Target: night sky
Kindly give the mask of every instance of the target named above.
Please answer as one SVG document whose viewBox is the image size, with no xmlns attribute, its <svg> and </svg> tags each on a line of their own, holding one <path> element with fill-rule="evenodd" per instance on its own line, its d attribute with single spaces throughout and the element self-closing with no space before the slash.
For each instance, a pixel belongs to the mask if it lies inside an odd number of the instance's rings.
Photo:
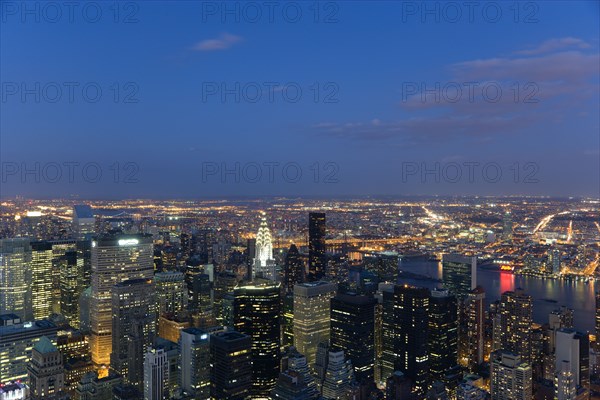
<svg viewBox="0 0 600 400">
<path fill-rule="evenodd" d="M 29 2 L 25 11 L 23 2 L 1 1 L 0 65 L 1 73 L 0 157 L 2 164 L 1 196 L 109 198 L 188 198 L 267 195 L 308 196 L 401 195 L 424 194 L 598 196 L 600 178 L 599 3 L 595 1 L 482 2 L 470 9 L 462 2 L 253 2 L 98 2 L 69 9 L 62 3 Z"/>
</svg>

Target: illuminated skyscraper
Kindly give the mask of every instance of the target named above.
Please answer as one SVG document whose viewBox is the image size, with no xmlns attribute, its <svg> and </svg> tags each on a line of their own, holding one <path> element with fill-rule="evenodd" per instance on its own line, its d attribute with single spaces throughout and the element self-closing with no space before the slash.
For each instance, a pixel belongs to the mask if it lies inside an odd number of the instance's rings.
<svg viewBox="0 0 600 400">
<path fill-rule="evenodd" d="M 322 386 L 322 394 L 325 399 L 341 399 L 346 398 L 351 387 L 355 381 L 352 363 L 345 355 L 343 349 L 332 349 L 328 352 L 327 367 L 324 380 Z"/>
<path fill-rule="evenodd" d="M 33 319 L 31 298 L 32 294 L 30 260 L 31 260 L 30 241 L 27 239 L 0 239 L 0 314 L 12 313 L 16 314 L 24 320 L 29 321 Z"/>
<path fill-rule="evenodd" d="M 325 275 L 327 262 L 326 253 L 326 243 L 325 239 L 326 235 L 326 213 L 312 212 L 309 215 L 309 270 L 308 281 L 320 281 Z"/>
<path fill-rule="evenodd" d="M 469 292 L 475 288 L 477 280 L 476 277 L 476 273 L 477 257 L 470 257 L 454 254 L 442 254 L 442 263 L 443 283 L 450 293 L 456 296 L 459 302 L 466 297 Z"/>
<path fill-rule="evenodd" d="M 259 279 L 239 286 L 234 289 L 234 324 L 236 331 L 250 336 L 252 340 L 252 395 L 268 396 L 277 382 L 280 366 L 280 337 L 281 299 L 280 284 L 266 279 Z"/>
<path fill-rule="evenodd" d="M 492 400 L 531 400 L 533 395 L 532 386 L 532 370 L 530 364 L 521 361 L 519 356 L 510 352 L 501 350 L 491 354 L 491 377 L 490 388 Z"/>
<path fill-rule="evenodd" d="M 92 243 L 92 274 L 90 308 L 90 318 L 91 332 L 90 343 L 92 359 L 97 366 L 106 365 L 110 362 L 110 355 L 112 351 L 112 315 L 111 292 L 115 284 L 132 279 L 153 279 L 153 243 L 150 235 L 115 235 L 100 238 Z"/>
<path fill-rule="evenodd" d="M 169 366 L 167 352 L 163 349 L 157 349 L 150 347 L 146 352 L 144 358 L 144 400 L 162 400 L 168 398 L 169 388 Z"/>
<path fill-rule="evenodd" d="M 256 238 L 254 263 L 252 271 L 252 278 L 262 278 L 276 281 L 276 266 L 275 261 L 273 258 L 273 249 L 271 233 L 265 216 L 262 216 L 261 223 Z"/>
<path fill-rule="evenodd" d="M 417 396 L 425 396 L 429 382 L 429 349 L 428 345 L 429 337 L 429 328 L 430 291 L 425 288 L 402 285 L 395 285 L 393 293 L 384 292 L 384 302 L 388 302 L 387 307 L 384 303 L 384 319 L 389 319 L 391 323 L 392 337 L 384 342 L 384 357 L 388 358 L 387 362 L 393 365 L 394 371 L 402 371 L 413 383 L 413 390 Z M 393 372 L 385 376 L 386 380 Z"/>
<path fill-rule="evenodd" d="M 34 319 L 41 319 L 49 317 L 52 312 L 53 294 L 53 256 L 52 245 L 49 241 L 31 242 L 31 260 L 30 265 L 32 278 L 32 310 Z"/>
<path fill-rule="evenodd" d="M 111 369 L 123 376 L 124 383 L 134 386 L 142 392 L 144 376 L 143 370 L 144 354 L 148 347 L 152 345 L 157 330 L 156 321 L 156 301 L 153 282 L 147 279 L 133 279 L 116 284 L 112 290 L 112 338 Z"/>
<path fill-rule="evenodd" d="M 500 305 L 500 323 L 501 331 L 500 335 L 501 343 L 500 349 L 512 352 L 519 355 L 524 362 L 529 363 L 531 359 L 531 351 L 532 347 L 531 340 L 532 310 L 532 298 L 521 289 L 516 289 L 516 291 L 508 291 L 502 294 Z"/>
<path fill-rule="evenodd" d="M 154 274 L 154 281 L 156 289 L 156 294 L 159 306 L 158 311 L 159 315 L 167 314 L 177 314 L 186 310 L 187 306 L 186 285 L 185 287 L 184 275 L 182 272 L 172 271 Z"/>
<path fill-rule="evenodd" d="M 294 285 L 304 282 L 305 269 L 304 268 L 304 263 L 303 263 L 298 250 L 295 244 L 291 244 L 286 256 L 285 260 L 284 279 L 284 289 L 289 293 L 293 293 L 293 289 Z"/>
<path fill-rule="evenodd" d="M 82 275 L 81 264 L 77 262 L 77 251 L 68 251 L 62 256 L 58 258 L 57 262 L 60 275 L 60 307 L 61 313 L 72 327 L 79 327 L 80 321 L 79 299 L 83 288 L 81 284 Z"/>
<path fill-rule="evenodd" d="M 478 286 L 470 292 L 465 300 L 465 314 L 467 322 L 466 343 L 466 347 L 467 365 L 471 372 L 475 372 L 484 359 L 484 318 L 485 320 L 484 306 L 485 292 L 481 286 Z"/>
<path fill-rule="evenodd" d="M 210 336 L 209 332 L 196 328 L 188 328 L 181 331 L 179 344 L 181 356 L 181 388 L 186 395 L 191 396 L 196 399 L 206 399 L 210 398 L 210 353 L 209 342 Z"/>
<path fill-rule="evenodd" d="M 321 342 L 328 341 L 330 337 L 330 299 L 336 295 L 337 285 L 331 283 L 319 281 L 319 282 L 306 283 L 295 285 L 294 290 L 294 345 L 301 354 L 305 355 L 307 361 L 310 366 L 315 363 L 317 347 Z"/>
<path fill-rule="evenodd" d="M 513 236 L 513 223 L 512 216 L 511 212 L 507 211 L 506 211 L 503 216 L 503 224 L 502 237 L 503 239 L 508 241 L 512 240 Z"/>
<path fill-rule="evenodd" d="M 330 343 L 333 348 L 344 349 L 347 357 L 352 361 L 357 382 L 372 382 L 374 378 L 374 360 L 375 356 L 374 349 L 375 309 L 376 300 L 372 297 L 353 294 L 339 294 L 331 300 L 331 324 Z"/>
<path fill-rule="evenodd" d="M 589 339 L 588 334 L 576 331 L 572 329 L 559 329 L 556 333 L 555 368 L 557 375 L 564 369 L 564 362 L 568 363 L 569 370 L 576 388 L 579 390 L 583 389 L 587 393 L 590 387 L 590 371 L 589 348 Z"/>
<path fill-rule="evenodd" d="M 220 332 L 213 335 L 210 340 L 211 390 L 211 400 L 245 400 L 250 394 L 252 384 L 251 337 L 235 331 L 228 332 Z"/>
<path fill-rule="evenodd" d="M 452 295 L 446 290 L 432 290 L 430 299 L 429 322 L 429 346 L 430 372 L 433 380 L 442 380 L 446 372 L 457 364 L 458 328 L 457 315 L 457 304 L 456 297 Z"/>
<path fill-rule="evenodd" d="M 91 239 L 94 233 L 95 229 L 95 217 L 92 208 L 88 205 L 73 205 L 73 212 L 72 227 L 75 238 L 79 240 Z"/>
</svg>

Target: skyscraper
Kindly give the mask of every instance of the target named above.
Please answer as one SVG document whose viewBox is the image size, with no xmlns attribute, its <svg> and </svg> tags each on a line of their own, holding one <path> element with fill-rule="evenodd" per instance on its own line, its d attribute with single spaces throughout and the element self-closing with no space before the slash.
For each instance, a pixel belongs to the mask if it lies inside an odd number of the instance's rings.
<svg viewBox="0 0 600 400">
<path fill-rule="evenodd" d="M 465 300 L 465 314 L 467 322 L 466 343 L 466 347 L 467 365 L 471 372 L 475 372 L 480 364 L 482 364 L 484 357 L 484 318 L 485 320 L 484 306 L 485 292 L 481 286 L 478 286 L 470 292 Z"/>
<path fill-rule="evenodd" d="M 477 258 L 464 256 L 456 254 L 442 254 L 442 265 L 443 283 L 450 293 L 456 296 L 459 302 L 464 299 L 471 290 L 474 289 L 477 283 L 476 274 Z"/>
<path fill-rule="evenodd" d="M 321 281 L 299 284 L 294 286 L 294 345 L 301 354 L 305 355 L 308 363 L 312 366 L 316 359 L 317 346 L 324 341 L 328 341 L 330 337 L 330 299 L 335 296 L 337 289 L 337 285 L 326 282 Z"/>
<path fill-rule="evenodd" d="M 210 340 L 210 360 L 211 370 L 210 377 L 211 389 L 210 391 L 212 400 L 245 400 L 250 393 L 252 384 L 251 347 L 251 337 L 235 331 L 230 331 L 226 332 L 220 332 L 213 335 Z"/>
<path fill-rule="evenodd" d="M 520 356 L 511 352 L 501 350 L 491 354 L 491 377 L 490 388 L 492 400 L 531 400 L 533 395 L 532 386 L 532 372 L 531 365 L 521 361 Z"/>
<path fill-rule="evenodd" d="M 196 328 L 188 328 L 181 331 L 179 344 L 181 356 L 181 388 L 186 395 L 191 396 L 197 399 L 206 399 L 210 398 L 210 349 L 209 345 L 210 333 L 206 331 Z"/>
<path fill-rule="evenodd" d="M 531 296 L 527 295 L 521 288 L 514 291 L 507 291 L 502 294 L 500 304 L 500 323 L 501 331 L 500 335 L 501 345 L 501 349 L 509 351 L 519 355 L 524 362 L 530 363 L 532 352 L 531 336 L 532 314 L 532 301 Z"/>
<path fill-rule="evenodd" d="M 285 291 L 289 293 L 293 293 L 293 289 L 294 285 L 304 282 L 304 278 L 305 272 L 303 263 L 298 250 L 295 244 L 291 244 L 285 259 L 284 278 L 283 282 Z"/>
<path fill-rule="evenodd" d="M 33 347 L 31 358 L 28 368 L 28 373 L 31 398 L 33 400 L 43 399 L 50 400 L 66 399 L 64 391 L 64 378 L 63 361 L 62 356 L 55 345 L 44 335 Z"/>
<path fill-rule="evenodd" d="M 345 355 L 343 349 L 331 349 L 328 353 L 327 367 L 324 380 L 322 386 L 322 394 L 325 399 L 341 399 L 345 397 L 355 381 L 352 363 Z"/>
<path fill-rule="evenodd" d="M 112 338 L 111 369 L 123 376 L 124 383 L 135 386 L 141 392 L 144 375 L 143 368 L 144 354 L 148 347 L 152 345 L 156 331 L 156 301 L 154 291 L 154 286 L 151 280 L 143 279 L 133 279 L 116 284 L 112 289 Z"/>
<path fill-rule="evenodd" d="M 81 263 L 78 263 L 76 251 L 69 251 L 55 260 L 58 264 L 60 284 L 60 307 L 61 313 L 67 320 L 70 325 L 74 327 L 79 327 L 80 321 L 79 299 L 83 289 L 81 282 L 83 272 L 81 268 Z"/>
<path fill-rule="evenodd" d="M 95 217 L 92 208 L 88 205 L 73 205 L 73 212 L 72 227 L 74 235 L 78 240 L 82 240 L 89 239 L 93 236 L 95 229 Z"/>
<path fill-rule="evenodd" d="M 144 400 L 162 400 L 169 397 L 168 395 L 169 391 L 169 366 L 167 352 L 163 349 L 157 349 L 149 347 L 144 356 Z"/>
<path fill-rule="evenodd" d="M 31 242 L 31 259 L 30 264 L 31 274 L 32 310 L 34 319 L 41 319 L 49 317 L 52 312 L 53 294 L 53 258 L 52 243 L 45 241 Z"/>
<path fill-rule="evenodd" d="M 429 322 L 429 347 L 430 369 L 432 380 L 441 380 L 446 372 L 457 364 L 458 328 L 457 315 L 457 304 L 456 297 L 452 295 L 446 290 L 432 290 L 430 299 Z"/>
<path fill-rule="evenodd" d="M 28 239 L 16 238 L 18 239 L 0 239 L 0 314 L 11 313 L 16 314 L 24 320 L 31 321 L 33 317 L 31 299 L 31 270 L 29 266 L 31 258 L 30 243 Z"/>
<path fill-rule="evenodd" d="M 587 333 L 579 332 L 573 329 L 563 328 L 556 331 L 555 369 L 557 374 L 565 368 L 564 362 L 568 363 L 568 367 L 574 383 L 577 389 L 589 390 L 590 380 L 589 338 Z"/>
<path fill-rule="evenodd" d="M 111 293 L 115 284 L 132 279 L 153 279 L 153 243 L 150 235 L 112 235 L 103 237 L 92 242 L 91 258 L 92 270 L 90 310 L 90 318 L 91 332 L 90 343 L 92 359 L 97 366 L 106 365 L 110 362 L 110 355 L 112 351 L 112 298 Z"/>
<path fill-rule="evenodd" d="M 186 310 L 187 306 L 187 300 L 185 283 L 184 278 L 185 277 L 184 273 L 176 271 L 169 271 L 155 274 L 154 279 L 158 304 L 158 311 L 159 315 L 168 314 L 177 314 Z"/>
<path fill-rule="evenodd" d="M 344 349 L 347 357 L 352 361 L 357 382 L 374 381 L 374 360 L 375 356 L 374 347 L 375 309 L 376 300 L 372 297 L 353 294 L 339 294 L 331 300 L 331 324 L 330 343 L 333 348 Z"/>
<path fill-rule="evenodd" d="M 503 225 L 502 236 L 503 240 L 509 241 L 512 240 L 513 236 L 513 224 L 512 215 L 510 211 L 506 211 L 503 216 Z"/>
<path fill-rule="evenodd" d="M 275 281 L 276 279 L 276 265 L 273 256 L 273 249 L 271 233 L 265 216 L 262 216 L 261 223 L 256 238 L 254 262 L 252 272 L 252 278 L 263 278 Z"/>
<path fill-rule="evenodd" d="M 309 215 L 309 272 L 308 281 L 319 281 L 324 277 L 327 263 L 326 252 L 326 243 L 325 239 L 326 233 L 326 213 L 312 212 Z"/>
<path fill-rule="evenodd" d="M 234 289 L 234 325 L 236 330 L 251 337 L 252 341 L 252 394 L 268 396 L 278 380 L 280 364 L 280 328 L 281 306 L 280 284 L 266 279 L 259 279 L 239 286 Z"/>
</svg>

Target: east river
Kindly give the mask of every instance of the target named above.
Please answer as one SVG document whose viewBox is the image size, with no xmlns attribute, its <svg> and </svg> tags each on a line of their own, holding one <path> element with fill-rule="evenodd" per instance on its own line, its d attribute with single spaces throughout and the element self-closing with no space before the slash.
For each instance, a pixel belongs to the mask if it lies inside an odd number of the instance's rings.
<svg viewBox="0 0 600 400">
<path fill-rule="evenodd" d="M 566 306 L 574 310 L 574 323 L 576 329 L 593 333 L 595 322 L 595 286 L 600 284 L 593 281 L 586 282 L 574 280 L 552 279 L 514 275 L 508 272 L 493 271 L 477 268 L 477 283 L 484 288 L 486 295 L 486 305 L 499 299 L 503 292 L 521 288 L 533 298 L 533 314 L 534 322 L 541 323 L 548 323 L 548 313 L 562 305 Z M 442 270 L 441 263 L 433 261 L 403 261 L 401 265 L 401 270 L 440 279 L 442 278 Z M 432 289 L 441 285 L 435 281 L 416 279 L 404 279 L 400 278 L 399 282 L 425 287 Z M 556 303 L 548 301 L 556 299 Z"/>
</svg>

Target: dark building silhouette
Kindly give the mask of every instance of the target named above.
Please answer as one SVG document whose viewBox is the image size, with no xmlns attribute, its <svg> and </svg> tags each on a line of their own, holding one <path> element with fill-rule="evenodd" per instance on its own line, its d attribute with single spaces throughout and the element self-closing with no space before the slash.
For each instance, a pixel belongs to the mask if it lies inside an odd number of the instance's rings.
<svg viewBox="0 0 600 400">
<path fill-rule="evenodd" d="M 285 259 L 284 280 L 284 288 L 287 292 L 292 293 L 294 285 L 300 283 L 304 282 L 304 274 L 305 276 L 304 264 L 301 258 L 298 250 L 295 244 L 291 244 Z"/>
<path fill-rule="evenodd" d="M 212 399 L 233 400 L 244 400 L 249 396 L 252 383 L 251 351 L 252 343 L 251 337 L 235 331 L 221 332 L 212 335 L 210 341 L 210 362 L 211 368 L 210 377 L 211 387 L 210 391 Z"/>
<path fill-rule="evenodd" d="M 431 292 L 429 318 L 429 353 L 430 371 L 432 380 L 442 380 L 446 373 L 448 371 L 457 364 L 458 337 L 457 302 L 456 297 L 452 295 L 446 290 L 435 290 Z"/>
<path fill-rule="evenodd" d="M 325 240 L 326 232 L 326 217 L 325 213 L 311 212 L 313 213 L 309 213 L 309 274 L 308 281 L 320 281 L 325 275 L 325 271 L 327 262 L 326 255 L 326 244 Z"/>
</svg>

